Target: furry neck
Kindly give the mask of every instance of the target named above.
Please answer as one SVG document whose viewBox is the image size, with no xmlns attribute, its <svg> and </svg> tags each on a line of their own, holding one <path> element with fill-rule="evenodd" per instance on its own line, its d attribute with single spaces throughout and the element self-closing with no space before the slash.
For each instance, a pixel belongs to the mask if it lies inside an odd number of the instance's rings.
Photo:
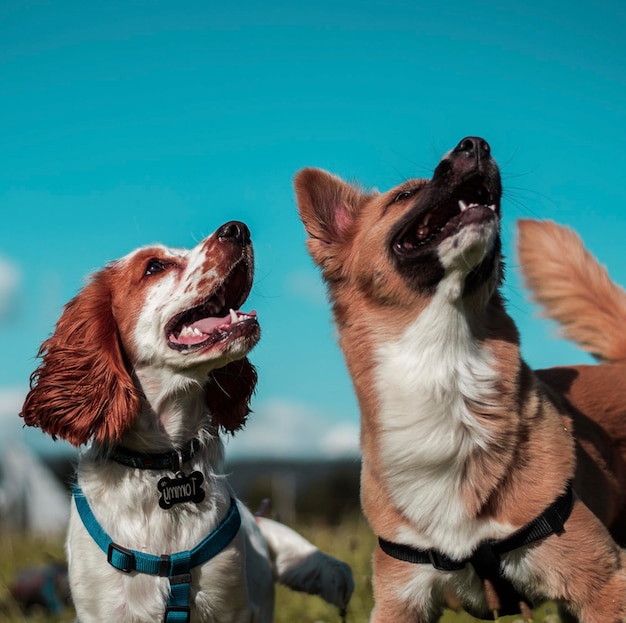
<svg viewBox="0 0 626 623">
<path fill-rule="evenodd" d="M 122 437 L 120 445 L 134 451 L 150 453 L 161 452 L 179 448 L 195 438 L 200 438 L 203 443 L 219 444 L 219 438 L 211 422 L 203 384 L 195 378 L 174 373 L 170 370 L 151 367 L 146 369 L 138 367 L 134 372 L 136 382 L 143 394 L 142 407 L 132 426 Z"/>
<path fill-rule="evenodd" d="M 362 444 L 364 463 L 377 482 L 386 484 L 391 503 L 415 526 L 433 536 L 440 529 L 452 534 L 468 520 L 486 501 L 506 474 L 515 452 L 515 435 L 520 417 L 516 384 L 521 364 L 517 331 L 505 310 L 501 297 L 496 292 L 488 301 L 453 297 L 443 288 L 418 313 L 393 335 L 370 331 L 366 339 L 354 340 L 354 335 L 342 335 L 342 344 L 369 342 L 369 354 L 346 352 L 359 398 L 362 416 Z M 479 483 L 478 490 L 464 493 L 467 482 Z M 477 473 L 484 468 L 489 469 L 487 474 Z M 491 456 L 498 458 L 488 465 Z M 467 535 L 462 534 L 459 547 Z"/>
</svg>

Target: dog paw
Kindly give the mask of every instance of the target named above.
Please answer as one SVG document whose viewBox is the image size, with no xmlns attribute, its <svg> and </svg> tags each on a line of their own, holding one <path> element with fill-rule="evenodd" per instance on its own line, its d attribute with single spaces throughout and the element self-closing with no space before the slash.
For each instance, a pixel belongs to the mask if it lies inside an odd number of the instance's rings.
<svg viewBox="0 0 626 623">
<path fill-rule="evenodd" d="M 343 610 L 347 606 L 354 590 L 354 583 L 351 568 L 346 564 L 320 551 L 316 550 L 298 563 L 297 567 L 293 567 L 278 580 L 292 589 L 318 595 L 331 604 L 335 605 Z"/>
<path fill-rule="evenodd" d="M 323 556 L 327 559 L 321 570 L 320 585 L 320 596 L 326 601 L 344 610 L 348 604 L 354 590 L 354 582 L 351 568 L 345 563 L 319 552 Z"/>
</svg>

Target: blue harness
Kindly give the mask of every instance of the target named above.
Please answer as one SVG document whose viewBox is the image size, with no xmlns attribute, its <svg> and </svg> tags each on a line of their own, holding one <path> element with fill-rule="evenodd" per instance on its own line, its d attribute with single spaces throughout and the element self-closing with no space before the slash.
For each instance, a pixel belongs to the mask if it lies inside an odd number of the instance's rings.
<svg viewBox="0 0 626 623">
<path fill-rule="evenodd" d="M 190 623 L 190 599 L 191 569 L 206 562 L 221 552 L 232 540 L 240 529 L 241 519 L 236 502 L 232 498 L 228 512 L 218 526 L 191 550 L 157 556 L 125 548 L 113 542 L 111 538 L 102 528 L 95 517 L 81 489 L 76 482 L 73 489 L 73 495 L 76 507 L 85 527 L 90 535 L 103 552 L 107 554 L 107 562 L 123 573 L 135 572 L 169 578 L 170 591 L 165 610 L 164 623 Z"/>
</svg>

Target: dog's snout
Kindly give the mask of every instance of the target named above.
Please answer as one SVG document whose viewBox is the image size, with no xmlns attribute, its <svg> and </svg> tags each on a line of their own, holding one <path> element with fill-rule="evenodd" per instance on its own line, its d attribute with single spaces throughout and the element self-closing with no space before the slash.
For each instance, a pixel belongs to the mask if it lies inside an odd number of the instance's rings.
<svg viewBox="0 0 626 623">
<path fill-rule="evenodd" d="M 245 245 L 250 243 L 250 232 L 247 226 L 243 222 L 237 221 L 229 221 L 220 227 L 217 232 L 217 235 L 220 240 L 237 242 L 241 245 Z"/>
<path fill-rule="evenodd" d="M 453 155 L 469 158 L 474 158 L 479 159 L 490 157 L 491 149 L 487 141 L 480 137 L 467 137 L 462 139 L 452 152 Z"/>
<path fill-rule="evenodd" d="M 469 136 L 464 138 L 451 150 L 444 156 L 435 171 L 432 179 L 439 178 L 447 179 L 449 175 L 456 176 L 460 176 L 461 179 L 468 175 L 473 175 L 477 173 L 486 174 L 492 176 L 498 176 L 497 166 L 491 155 L 491 149 L 486 140 L 480 137 L 473 136 Z"/>
</svg>

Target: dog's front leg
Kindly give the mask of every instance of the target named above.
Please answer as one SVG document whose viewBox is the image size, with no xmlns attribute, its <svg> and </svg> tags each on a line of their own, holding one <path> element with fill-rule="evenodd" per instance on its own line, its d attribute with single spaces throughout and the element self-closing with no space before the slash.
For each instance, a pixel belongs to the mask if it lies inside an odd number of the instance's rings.
<svg viewBox="0 0 626 623">
<path fill-rule="evenodd" d="M 370 623 L 437 623 L 443 611 L 443 606 L 435 602 L 433 595 L 435 591 L 437 573 L 434 569 L 403 562 L 390 557 L 377 547 L 373 557 L 373 583 L 375 606 L 370 618 Z"/>
<path fill-rule="evenodd" d="M 552 536 L 536 547 L 529 550 L 528 559 L 535 568 L 537 589 L 544 592 L 545 597 L 563 604 L 570 615 L 565 621 L 579 621 L 583 623 L 622 623 L 626 618 L 626 554 L 613 540 L 607 530 L 583 503 L 577 499 L 574 508 L 562 534 Z"/>
<path fill-rule="evenodd" d="M 276 580 L 294 590 L 320 595 L 324 600 L 345 610 L 354 589 L 354 583 L 350 566 L 324 553 L 293 530 L 275 521 L 265 518 L 257 518 L 257 522 L 269 548 Z"/>
</svg>

